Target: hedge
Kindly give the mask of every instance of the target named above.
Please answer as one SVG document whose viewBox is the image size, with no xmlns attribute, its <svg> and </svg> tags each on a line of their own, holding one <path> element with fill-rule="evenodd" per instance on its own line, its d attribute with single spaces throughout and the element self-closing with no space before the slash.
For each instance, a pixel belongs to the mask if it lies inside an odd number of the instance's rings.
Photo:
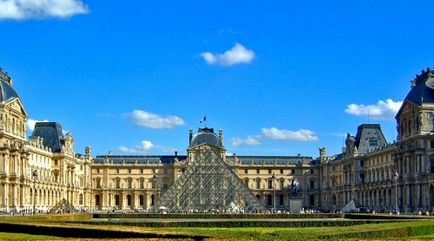
<svg viewBox="0 0 434 241">
<path fill-rule="evenodd" d="M 323 219 L 332 218 L 343 218 L 344 214 L 335 213 L 319 214 L 214 214 L 204 213 L 172 214 L 161 214 L 139 213 L 116 214 L 112 213 L 96 213 L 92 215 L 94 219 L 115 219 L 152 219 L 156 218 L 175 219 L 235 219 L 297 219 L 312 219 L 325 218 Z"/>
</svg>

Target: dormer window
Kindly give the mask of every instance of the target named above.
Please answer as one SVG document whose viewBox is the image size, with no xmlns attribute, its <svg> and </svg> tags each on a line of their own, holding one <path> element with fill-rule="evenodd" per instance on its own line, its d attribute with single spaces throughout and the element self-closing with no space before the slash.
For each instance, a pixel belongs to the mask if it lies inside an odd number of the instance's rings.
<svg viewBox="0 0 434 241">
<path fill-rule="evenodd" d="M 369 139 L 369 144 L 371 147 L 374 146 L 378 146 L 378 142 L 377 138 L 373 137 L 372 137 L 370 138 Z"/>
</svg>

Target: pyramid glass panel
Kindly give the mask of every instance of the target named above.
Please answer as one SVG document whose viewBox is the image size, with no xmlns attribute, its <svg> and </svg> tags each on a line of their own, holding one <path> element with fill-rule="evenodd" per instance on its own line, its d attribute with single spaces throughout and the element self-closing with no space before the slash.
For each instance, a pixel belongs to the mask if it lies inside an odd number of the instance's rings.
<svg viewBox="0 0 434 241">
<path fill-rule="evenodd" d="M 159 210 L 164 209 L 171 213 L 188 212 L 219 212 L 242 213 L 250 213 L 261 212 L 265 210 L 263 206 L 258 199 L 254 196 L 245 183 L 241 181 L 229 165 L 223 160 L 219 154 L 219 148 L 204 143 L 203 145 L 197 146 L 198 150 L 193 160 L 187 163 L 188 166 L 176 181 L 153 208 L 152 211 L 156 212 Z"/>
</svg>

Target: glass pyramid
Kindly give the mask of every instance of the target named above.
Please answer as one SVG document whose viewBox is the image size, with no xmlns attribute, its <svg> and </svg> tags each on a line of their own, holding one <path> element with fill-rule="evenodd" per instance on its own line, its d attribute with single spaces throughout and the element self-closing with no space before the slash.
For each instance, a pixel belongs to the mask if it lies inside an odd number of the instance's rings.
<svg viewBox="0 0 434 241">
<path fill-rule="evenodd" d="M 194 152 L 193 159 L 187 162 L 185 170 L 176 181 L 150 211 L 166 210 L 170 213 L 211 212 L 228 213 L 253 213 L 265 211 L 264 207 L 258 199 L 254 196 L 245 183 L 241 181 L 237 175 L 232 169 L 222 158 L 221 149 L 207 144 L 204 144 L 194 147 L 194 150 L 190 149 L 190 153 Z"/>
</svg>

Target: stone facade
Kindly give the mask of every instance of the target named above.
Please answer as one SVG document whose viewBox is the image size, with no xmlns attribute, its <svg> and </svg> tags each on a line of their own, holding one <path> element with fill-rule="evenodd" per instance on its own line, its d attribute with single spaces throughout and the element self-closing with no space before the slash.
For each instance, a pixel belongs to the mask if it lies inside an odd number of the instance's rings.
<svg viewBox="0 0 434 241">
<path fill-rule="evenodd" d="M 335 156 L 327 157 L 324 153 L 320 157 L 320 176 L 321 188 L 319 205 L 327 209 L 340 209 L 347 203 L 353 200 L 360 206 L 381 211 L 395 211 L 411 213 L 421 211 L 433 211 L 434 206 L 434 76 L 434 70 L 426 69 L 412 81 L 412 87 L 396 116 L 398 136 L 397 141 L 391 144 L 386 143 L 378 125 L 360 125 L 356 137 L 348 135 L 343 153 Z"/>
<path fill-rule="evenodd" d="M 423 71 L 412 83 L 412 87 L 396 117 L 398 134 L 396 142 L 390 144 L 386 141 L 379 125 L 373 124 L 360 125 L 355 136 L 348 134 L 342 153 L 336 155 L 328 156 L 325 148 L 321 148 L 319 158 L 305 156 L 248 156 L 228 155 L 223 147 L 223 134 L 221 130 L 212 136 L 204 135 L 202 128 L 194 135 L 190 129 L 188 143 L 190 147 L 203 142 L 221 146 L 219 155 L 231 168 L 267 209 L 286 210 L 290 209 L 295 200 L 306 208 L 340 209 L 353 200 L 358 206 L 384 211 L 414 212 L 427 210 L 432 211 L 434 204 L 434 71 L 429 69 Z M 148 210 L 155 205 L 199 153 L 193 148 L 185 155 L 109 155 L 91 156 L 90 148 L 86 148 L 84 155 L 76 154 L 73 147 L 73 138 L 71 133 L 64 133 L 59 123 L 37 123 L 30 138 L 25 137 L 27 114 L 20 98 L 12 87 L 12 79 L 4 72 L 0 71 L 0 212 L 20 212 L 47 211 L 64 198 L 78 209 L 95 210 L 132 210 L 141 211 Z"/>
</svg>

